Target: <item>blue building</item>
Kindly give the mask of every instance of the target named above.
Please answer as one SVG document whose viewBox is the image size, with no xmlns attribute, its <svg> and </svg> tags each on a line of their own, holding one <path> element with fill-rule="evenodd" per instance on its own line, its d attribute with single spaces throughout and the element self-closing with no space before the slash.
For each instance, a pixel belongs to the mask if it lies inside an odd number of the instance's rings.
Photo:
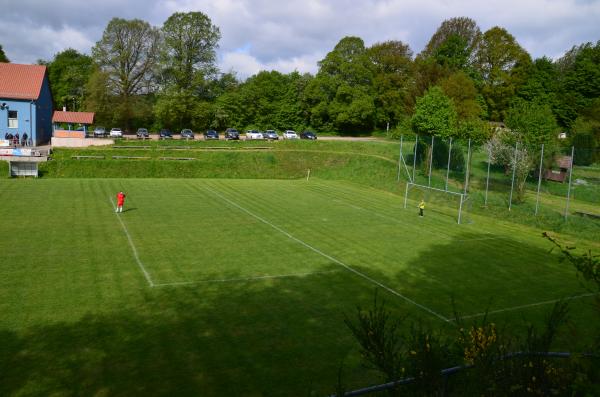
<svg viewBox="0 0 600 397">
<path fill-rule="evenodd" d="M 0 63 L 0 140 L 4 139 L 7 134 L 23 136 L 25 133 L 35 146 L 49 142 L 52 135 L 52 99 L 46 67 L 42 65 L 28 65 L 5 63 Z"/>
</svg>

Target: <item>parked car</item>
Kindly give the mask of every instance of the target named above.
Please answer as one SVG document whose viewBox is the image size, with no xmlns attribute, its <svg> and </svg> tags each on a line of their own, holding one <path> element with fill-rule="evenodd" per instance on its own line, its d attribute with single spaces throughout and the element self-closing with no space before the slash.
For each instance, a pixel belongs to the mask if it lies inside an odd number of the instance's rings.
<svg viewBox="0 0 600 397">
<path fill-rule="evenodd" d="M 122 138 L 123 134 L 121 129 L 119 128 L 112 128 L 109 133 L 109 136 L 112 137 L 118 138 Z"/>
<path fill-rule="evenodd" d="M 96 128 L 95 126 L 93 133 L 94 137 L 102 137 L 106 136 L 106 131 L 104 127 L 98 126 Z"/>
<path fill-rule="evenodd" d="M 295 131 L 291 130 L 286 130 L 283 134 L 283 139 L 298 139 L 298 136 Z"/>
<path fill-rule="evenodd" d="M 309 131 L 305 131 L 300 134 L 300 138 L 303 139 L 316 140 L 317 138 L 317 137 L 313 132 Z"/>
<path fill-rule="evenodd" d="M 224 136 L 226 140 L 239 140 L 239 132 L 234 128 L 228 128 L 225 132 Z"/>
<path fill-rule="evenodd" d="M 207 140 L 211 139 L 213 140 L 217 140 L 219 139 L 219 135 L 217 131 L 213 130 L 208 130 L 204 132 L 204 139 Z"/>
<path fill-rule="evenodd" d="M 137 138 L 142 139 L 150 138 L 149 137 L 149 133 L 147 129 L 145 128 L 138 128 L 137 132 L 136 133 Z"/>
<path fill-rule="evenodd" d="M 172 133 L 170 130 L 166 129 L 161 129 L 159 133 L 159 139 L 172 139 Z"/>
<path fill-rule="evenodd" d="M 194 133 L 189 129 L 182 129 L 180 133 L 182 140 L 183 138 L 188 139 L 194 139 Z"/>
<path fill-rule="evenodd" d="M 278 140 L 279 138 L 279 136 L 275 130 L 266 130 L 263 135 L 265 139 L 274 140 Z"/>
<path fill-rule="evenodd" d="M 264 137 L 262 133 L 260 131 L 256 130 L 247 130 L 246 133 L 246 140 L 260 140 L 264 139 Z"/>
</svg>

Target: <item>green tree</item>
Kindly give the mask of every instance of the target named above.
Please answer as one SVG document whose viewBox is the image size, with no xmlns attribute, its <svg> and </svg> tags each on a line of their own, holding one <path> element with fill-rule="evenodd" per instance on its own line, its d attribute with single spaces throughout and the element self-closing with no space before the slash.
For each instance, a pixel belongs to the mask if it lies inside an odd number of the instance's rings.
<svg viewBox="0 0 600 397">
<path fill-rule="evenodd" d="M 184 13 L 178 12 L 171 15 L 165 22 L 161 30 L 164 42 L 162 58 L 162 78 L 167 85 L 173 85 L 179 89 L 192 89 L 201 84 L 207 77 L 215 74 L 216 70 L 215 62 L 216 56 L 215 52 L 220 38 L 219 28 L 213 25 L 209 17 L 201 12 L 190 12 Z"/>
<path fill-rule="evenodd" d="M 83 105 L 83 100 L 85 96 L 85 87 L 93 71 L 93 63 L 92 58 L 73 49 L 68 49 L 55 55 L 52 61 L 46 63 L 48 70 L 48 76 L 52 93 L 55 108 L 60 108 L 64 106 L 75 111 L 79 110 Z"/>
<path fill-rule="evenodd" d="M 375 123 L 376 110 L 374 102 L 373 83 L 373 75 L 369 59 L 362 39 L 355 37 L 344 37 L 335 47 L 319 64 L 319 71 L 316 77 L 307 87 L 305 99 L 310 108 L 310 121 L 313 126 L 320 129 L 333 129 L 346 133 L 371 131 Z"/>
<path fill-rule="evenodd" d="M 6 62 L 6 63 L 10 62 L 3 49 L 1 43 L 0 46 L 0 62 Z"/>
<path fill-rule="evenodd" d="M 432 135 L 445 138 L 456 135 L 456 130 L 457 114 L 451 99 L 446 96 L 440 87 L 434 86 L 427 91 L 423 97 L 417 99 L 415 110 L 412 120 L 413 129 L 416 133 L 423 134 Z"/>
<path fill-rule="evenodd" d="M 110 92 L 118 102 L 114 104 L 118 112 L 118 123 L 130 130 L 135 111 L 133 96 L 147 94 L 153 91 L 155 72 L 160 46 L 160 35 L 158 30 L 146 22 L 138 19 L 128 20 L 114 17 L 107 26 L 100 41 L 92 48 L 93 59 L 106 74 L 106 82 Z"/>
<path fill-rule="evenodd" d="M 524 84 L 516 91 L 516 96 L 526 101 L 533 101 L 547 104 L 555 109 L 558 103 L 558 98 L 560 95 L 560 76 L 559 71 L 555 63 L 549 58 L 543 57 L 535 60 L 527 69 Z"/>
<path fill-rule="evenodd" d="M 528 102 L 520 100 L 515 102 L 508 112 L 505 121 L 506 126 L 517 133 L 518 140 L 525 144 L 530 145 L 539 146 L 543 143 L 547 145 L 556 143 L 559 128 L 557 124 L 556 119 L 549 105 L 536 102 Z"/>
<path fill-rule="evenodd" d="M 376 114 L 375 118 L 376 126 L 382 126 L 389 122 L 393 127 L 409 114 L 414 103 L 411 95 L 414 80 L 412 62 L 412 52 L 408 46 L 400 41 L 388 41 L 375 44 L 367 50 L 373 75 L 373 82 L 375 93 Z"/>
<path fill-rule="evenodd" d="M 111 94 L 108 87 L 108 74 L 96 67 L 95 67 L 88 80 L 85 86 L 86 95 L 84 99 L 84 104 L 83 109 L 86 111 L 95 112 L 95 121 L 96 125 L 110 126 L 118 122 L 115 118 L 116 113 L 113 105 L 115 101 L 114 95 Z"/>
<path fill-rule="evenodd" d="M 561 123 L 569 127 L 578 116 L 587 109 L 593 106 L 598 97 L 600 99 L 600 40 L 596 44 L 588 43 L 575 47 L 565 54 L 557 63 L 562 75 L 562 90 L 560 112 L 559 116 Z"/>
<path fill-rule="evenodd" d="M 475 52 L 481 39 L 481 33 L 480 29 L 475 21 L 467 17 L 456 17 L 444 21 L 433 35 L 420 56 L 424 58 L 433 57 L 441 64 L 445 64 L 449 66 L 454 70 L 460 70 L 466 68 L 471 65 L 474 60 Z"/>
<path fill-rule="evenodd" d="M 476 67 L 483 81 L 482 92 L 485 99 L 491 120 L 502 121 L 515 93 L 525 79 L 525 72 L 531 62 L 529 54 L 519 45 L 513 36 L 504 29 L 499 27 L 493 27 L 484 33 L 478 47 L 476 55 Z"/>
<path fill-rule="evenodd" d="M 421 96 L 431 86 L 438 85 L 440 81 L 459 71 L 463 71 L 472 77 L 476 76 L 474 65 L 476 51 L 482 36 L 479 28 L 474 20 L 464 17 L 446 19 L 433 35 L 425 48 L 416 58 L 414 64 L 416 72 L 415 96 Z"/>
<path fill-rule="evenodd" d="M 457 114 L 459 120 L 468 120 L 477 119 L 485 114 L 480 101 L 478 92 L 473 81 L 465 72 L 459 71 L 440 81 L 440 85 L 445 95 L 453 100 Z"/>
</svg>

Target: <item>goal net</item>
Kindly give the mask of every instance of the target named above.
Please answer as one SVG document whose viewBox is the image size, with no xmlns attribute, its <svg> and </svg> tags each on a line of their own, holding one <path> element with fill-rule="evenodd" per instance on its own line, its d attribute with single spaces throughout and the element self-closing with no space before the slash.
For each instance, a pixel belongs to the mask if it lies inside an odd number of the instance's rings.
<svg viewBox="0 0 600 397">
<path fill-rule="evenodd" d="M 426 207 L 426 213 L 431 212 L 453 218 L 459 224 L 467 222 L 466 216 L 469 204 L 466 194 L 445 190 L 409 182 L 406 185 L 404 204 L 404 208 L 414 208 L 415 212 L 418 212 L 418 205 L 424 200 Z"/>
</svg>

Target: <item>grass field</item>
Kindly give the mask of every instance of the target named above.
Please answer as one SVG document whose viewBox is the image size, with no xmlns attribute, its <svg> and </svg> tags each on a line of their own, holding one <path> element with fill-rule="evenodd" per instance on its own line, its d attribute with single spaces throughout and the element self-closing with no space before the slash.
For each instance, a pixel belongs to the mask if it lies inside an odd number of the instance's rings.
<svg viewBox="0 0 600 397">
<path fill-rule="evenodd" d="M 425 218 L 418 218 L 414 202 L 406 210 L 399 195 L 346 182 L 321 180 L 133 179 L 70 179 L 0 180 L 0 251 L 1 255 L 0 278 L 0 395 L 123 395 L 324 395 L 333 390 L 340 362 L 344 359 L 349 388 L 378 382 L 374 374 L 360 368 L 357 347 L 343 323 L 344 313 L 352 314 L 357 306 L 370 306 L 376 288 L 395 314 L 406 315 L 451 333 L 454 328 L 452 298 L 460 315 L 469 320 L 480 318 L 485 311 L 498 323 L 518 324 L 540 321 L 554 300 L 573 296 L 571 315 L 583 341 L 592 298 L 568 265 L 560 263 L 537 229 L 472 215 L 472 224 L 458 225 L 448 209 L 427 208 Z M 121 189 L 129 194 L 123 214 L 114 214 L 114 195 Z M 569 243 L 598 250 L 597 242 L 570 238 Z"/>
</svg>

